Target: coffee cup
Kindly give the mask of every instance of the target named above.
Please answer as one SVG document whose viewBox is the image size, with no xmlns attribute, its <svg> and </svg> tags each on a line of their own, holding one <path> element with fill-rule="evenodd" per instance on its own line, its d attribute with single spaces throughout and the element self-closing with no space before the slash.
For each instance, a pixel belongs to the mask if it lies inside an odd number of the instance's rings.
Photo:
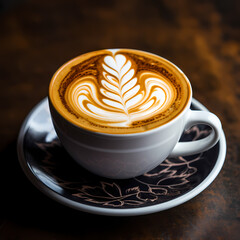
<svg viewBox="0 0 240 240">
<path fill-rule="evenodd" d="M 89 171 L 103 177 L 118 179 L 126 179 L 141 175 L 153 169 L 168 157 L 186 156 L 196 154 L 208 150 L 216 144 L 222 131 L 221 123 L 217 116 L 207 111 L 194 111 L 190 109 L 192 97 L 192 90 L 189 80 L 179 68 L 169 61 L 157 55 L 142 51 L 129 49 L 108 49 L 87 53 L 79 56 L 71 60 L 58 69 L 51 79 L 49 90 L 49 103 L 52 120 L 57 134 L 63 146 L 76 162 Z M 178 142 L 183 132 L 196 124 L 206 124 L 212 128 L 211 134 L 203 139 L 190 142 Z"/>
</svg>

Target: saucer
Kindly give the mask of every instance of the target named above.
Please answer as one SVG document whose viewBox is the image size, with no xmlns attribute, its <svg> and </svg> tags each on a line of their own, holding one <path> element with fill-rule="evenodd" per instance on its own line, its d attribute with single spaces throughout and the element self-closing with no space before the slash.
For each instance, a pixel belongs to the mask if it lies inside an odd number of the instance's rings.
<svg viewBox="0 0 240 240">
<path fill-rule="evenodd" d="M 29 113 L 22 126 L 19 134 L 18 143 L 18 155 L 21 166 L 28 179 L 42 192 L 53 199 L 65 205 L 78 210 L 101 215 L 122 216 L 130 216 L 148 214 L 168 209 L 181 204 L 191 199 L 197 195 L 210 185 L 219 173 L 224 163 L 226 152 L 226 143 L 224 132 L 221 133 L 220 140 L 214 147 L 207 151 L 199 154 L 186 157 L 180 156 L 176 158 L 169 158 L 153 170 L 145 174 L 135 178 L 124 180 L 116 180 L 99 177 L 87 171 L 74 162 L 62 146 L 57 136 L 53 127 L 50 115 L 47 98 L 45 98 Z M 192 141 L 204 137 L 210 133 L 211 129 L 204 125 L 198 125 L 185 132 L 182 136 L 180 141 Z M 191 109 L 200 110 L 207 110 L 201 103 L 193 98 Z"/>
</svg>

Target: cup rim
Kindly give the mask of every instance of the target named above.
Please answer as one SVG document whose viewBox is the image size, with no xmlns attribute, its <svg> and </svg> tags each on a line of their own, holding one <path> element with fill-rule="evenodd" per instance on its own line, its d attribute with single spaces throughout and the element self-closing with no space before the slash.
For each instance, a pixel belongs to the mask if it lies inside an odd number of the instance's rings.
<svg viewBox="0 0 240 240">
<path fill-rule="evenodd" d="M 184 107 L 174 118 L 163 124 L 152 129 L 147 130 L 142 132 L 128 133 L 111 133 L 99 132 L 82 127 L 72 122 L 63 116 L 60 111 L 56 108 L 54 103 L 51 99 L 51 94 L 50 94 L 53 81 L 59 73 L 64 68 L 72 62 L 74 61 L 82 55 L 86 54 L 84 53 L 77 56 L 78 57 L 73 58 L 65 63 L 63 65 L 59 67 L 52 77 L 49 86 L 48 96 L 49 102 L 58 114 L 66 121 L 70 124 L 82 131 L 89 134 L 94 135 L 106 137 L 117 137 L 121 138 L 126 137 L 134 137 L 151 134 L 155 132 L 159 131 L 170 126 L 176 122 L 184 113 L 190 109 L 191 102 L 192 100 L 192 87 L 190 82 L 188 78 L 181 69 L 169 60 L 163 57 L 156 54 L 141 50 L 136 49 L 124 48 L 111 48 L 105 50 L 128 50 L 137 51 L 149 54 L 157 57 L 162 59 L 167 62 L 175 68 L 184 78 L 189 88 L 189 95 Z M 95 51 L 91 51 L 92 53 L 100 51 L 101 50 L 97 50 Z"/>
</svg>

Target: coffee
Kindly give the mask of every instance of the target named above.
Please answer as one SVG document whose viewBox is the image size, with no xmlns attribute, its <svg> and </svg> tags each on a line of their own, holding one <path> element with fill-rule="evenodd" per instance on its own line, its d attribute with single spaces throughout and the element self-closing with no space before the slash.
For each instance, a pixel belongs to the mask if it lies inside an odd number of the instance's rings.
<svg viewBox="0 0 240 240">
<path fill-rule="evenodd" d="M 181 113 L 189 101 L 191 93 L 190 85 L 186 77 L 178 68 L 168 61 L 158 56 L 138 50 L 122 49 L 107 49 L 84 54 L 70 61 L 61 67 L 55 74 L 50 82 L 49 96 L 52 103 L 57 110 L 65 119 L 78 126 L 91 131 L 104 133 L 117 134 L 126 134 L 142 132 L 156 128 L 172 120 Z"/>
</svg>

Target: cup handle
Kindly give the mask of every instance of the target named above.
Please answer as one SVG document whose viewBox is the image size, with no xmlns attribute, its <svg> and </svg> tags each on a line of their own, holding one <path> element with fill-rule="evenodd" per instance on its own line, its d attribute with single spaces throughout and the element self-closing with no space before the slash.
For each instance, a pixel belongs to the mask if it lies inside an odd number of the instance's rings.
<svg viewBox="0 0 240 240">
<path fill-rule="evenodd" d="M 207 125 L 211 127 L 213 131 L 210 134 L 210 135 L 202 139 L 190 142 L 178 142 L 169 156 L 170 157 L 185 156 L 192 155 L 200 153 L 209 149 L 215 145 L 219 139 L 222 129 L 221 123 L 218 117 L 212 113 L 211 113 L 207 111 L 203 111 L 189 110 L 189 113 L 186 125 L 185 126 L 186 131 L 188 129 L 194 125 L 199 124 L 203 124 Z"/>
</svg>

